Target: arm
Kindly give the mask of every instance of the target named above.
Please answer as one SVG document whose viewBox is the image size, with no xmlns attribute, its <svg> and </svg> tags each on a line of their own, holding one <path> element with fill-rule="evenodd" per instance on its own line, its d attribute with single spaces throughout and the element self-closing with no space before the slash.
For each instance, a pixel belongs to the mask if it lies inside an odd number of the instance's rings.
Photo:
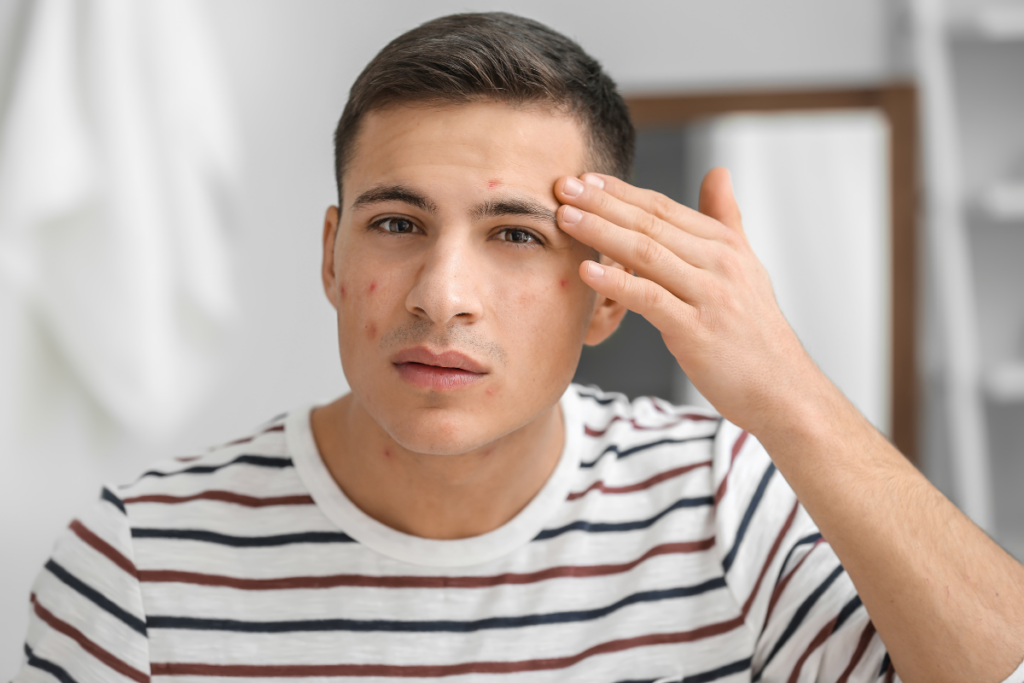
<svg viewBox="0 0 1024 683">
<path fill-rule="evenodd" d="M 717 168 L 704 179 L 698 212 L 606 175 L 587 174 L 581 191 L 574 193 L 572 178 L 556 182 L 560 228 L 635 272 L 635 278 L 618 268 L 583 262 L 579 274 L 590 287 L 643 315 L 661 331 L 666 344 L 694 384 L 726 418 L 757 436 L 849 573 L 902 679 L 908 682 L 1001 681 L 1019 665 L 1024 654 L 1024 568 L 983 533 L 922 476 L 847 400 L 807 355 L 777 306 L 768 276 L 748 246 L 727 173 Z"/>
<path fill-rule="evenodd" d="M 14 678 L 14 683 L 31 683 L 47 681 L 98 681 L 148 683 L 150 676 L 148 639 L 139 581 L 133 559 L 130 527 L 122 504 L 111 488 L 104 489 L 102 497 L 81 520 L 74 521 L 58 542 L 52 556 L 36 579 L 30 600 L 29 626 L 25 644 L 23 665 Z"/>
</svg>

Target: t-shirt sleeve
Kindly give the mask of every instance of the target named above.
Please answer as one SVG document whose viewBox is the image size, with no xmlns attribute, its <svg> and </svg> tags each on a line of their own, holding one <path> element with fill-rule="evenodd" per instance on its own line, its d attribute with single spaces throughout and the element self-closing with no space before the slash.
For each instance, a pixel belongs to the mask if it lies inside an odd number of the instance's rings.
<svg viewBox="0 0 1024 683">
<path fill-rule="evenodd" d="M 713 461 L 716 511 L 716 538 L 727 583 L 756 642 L 750 665 L 752 680 L 767 683 L 807 683 L 816 682 L 867 683 L 899 681 L 884 646 L 842 565 L 756 438 L 725 421 L 717 436 Z"/>
<path fill-rule="evenodd" d="M 83 517 L 75 520 L 59 539 L 52 555 L 34 582 L 29 607 L 30 613 L 23 665 L 13 679 L 14 683 L 51 683 L 148 682 L 150 676 L 147 631 L 139 581 L 133 558 L 130 528 L 122 501 L 108 487 L 103 489 L 101 499 Z"/>
</svg>

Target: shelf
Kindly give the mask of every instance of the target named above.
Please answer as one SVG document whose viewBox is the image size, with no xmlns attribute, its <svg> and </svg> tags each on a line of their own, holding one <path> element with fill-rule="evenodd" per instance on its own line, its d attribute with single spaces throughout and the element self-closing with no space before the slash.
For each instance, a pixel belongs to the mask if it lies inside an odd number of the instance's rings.
<svg viewBox="0 0 1024 683">
<path fill-rule="evenodd" d="M 1024 180 L 1018 181 L 1002 182 L 995 184 L 979 194 L 977 198 L 977 206 L 992 220 L 1004 222 L 1011 221 L 1024 221 Z"/>
<path fill-rule="evenodd" d="M 950 33 L 956 39 L 1001 42 L 1024 40 L 1024 3 L 1007 3 L 988 6 L 970 14 L 960 15 L 950 22 Z"/>
<path fill-rule="evenodd" d="M 1009 402 L 1024 401 L 1024 361 L 1008 361 L 992 367 L 986 374 L 984 383 L 986 391 L 991 399 L 1001 402 Z"/>
</svg>

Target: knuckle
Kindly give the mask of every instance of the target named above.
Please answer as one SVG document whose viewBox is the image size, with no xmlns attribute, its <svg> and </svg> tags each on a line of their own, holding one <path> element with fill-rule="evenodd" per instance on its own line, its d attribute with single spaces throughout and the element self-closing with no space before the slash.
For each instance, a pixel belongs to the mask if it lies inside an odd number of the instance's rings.
<svg viewBox="0 0 1024 683">
<path fill-rule="evenodd" d="M 670 198 L 663 194 L 658 192 L 654 192 L 651 198 L 650 203 L 651 211 L 657 216 L 664 218 L 670 214 L 675 204 Z"/>
<path fill-rule="evenodd" d="M 657 238 L 662 231 L 662 224 L 660 219 L 656 216 L 645 211 L 641 211 L 638 223 L 641 232 L 653 238 Z"/>
<path fill-rule="evenodd" d="M 642 305 L 648 308 L 656 308 L 660 306 L 662 299 L 661 293 L 658 288 L 651 286 L 640 287 L 640 283 L 639 282 L 635 285 L 640 288 L 640 298 Z"/>
<path fill-rule="evenodd" d="M 656 263 L 661 258 L 661 249 L 660 245 L 649 237 L 641 235 L 638 235 L 634 243 L 634 256 L 638 263 L 650 265 Z"/>
</svg>

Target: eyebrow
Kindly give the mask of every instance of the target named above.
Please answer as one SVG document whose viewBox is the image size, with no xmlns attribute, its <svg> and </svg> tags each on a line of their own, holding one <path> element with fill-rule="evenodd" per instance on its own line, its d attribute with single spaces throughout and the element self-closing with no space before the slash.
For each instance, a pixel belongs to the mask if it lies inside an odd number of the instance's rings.
<svg viewBox="0 0 1024 683">
<path fill-rule="evenodd" d="M 437 212 L 437 206 L 425 196 L 403 185 L 382 185 L 370 189 L 360 194 L 352 204 L 352 210 L 379 203 L 390 202 L 402 202 L 410 205 L 432 214 Z"/>
<path fill-rule="evenodd" d="M 537 218 L 551 223 L 553 227 L 557 228 L 557 221 L 555 213 L 540 203 L 529 199 L 518 197 L 507 197 L 500 199 L 487 201 L 474 209 L 473 217 L 477 219 L 488 217 L 511 216 L 521 216 Z"/>
</svg>

